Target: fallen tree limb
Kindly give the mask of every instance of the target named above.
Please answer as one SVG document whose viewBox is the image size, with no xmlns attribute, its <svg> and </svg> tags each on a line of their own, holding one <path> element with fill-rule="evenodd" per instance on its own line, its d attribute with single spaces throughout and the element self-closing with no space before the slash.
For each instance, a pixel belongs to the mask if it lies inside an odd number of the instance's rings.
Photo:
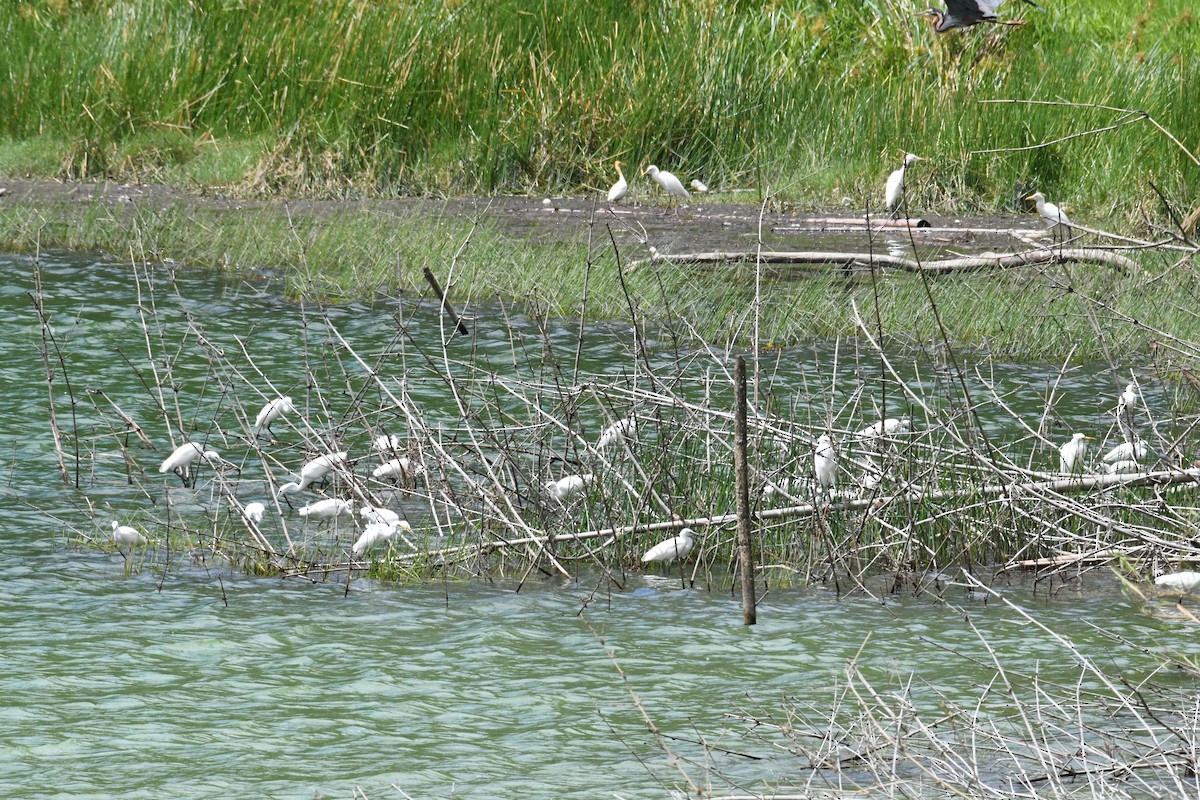
<svg viewBox="0 0 1200 800">
<path fill-rule="evenodd" d="M 864 511 L 883 507 L 902 499 L 913 501 L 936 500 L 971 496 L 1038 495 L 1046 493 L 1069 493 L 1087 490 L 1102 490 L 1117 486 L 1172 485 L 1186 483 L 1200 483 L 1200 469 L 1158 471 L 1146 473 L 1060 477 L 1037 481 L 996 483 L 965 489 L 924 491 L 912 488 L 892 494 L 841 500 L 825 505 L 806 504 L 763 510 L 754 515 L 760 521 L 810 517 L 825 510 L 843 512 Z M 487 554 L 502 549 L 534 543 L 553 543 L 608 538 L 614 539 L 638 533 L 675 530 L 685 527 L 715 527 L 737 524 L 737 513 L 727 513 L 722 515 L 627 525 L 549 536 L 529 536 L 447 548 L 424 553 L 402 554 L 398 560 L 407 561 L 430 557 L 447 559 Z"/>
<path fill-rule="evenodd" d="M 988 253 L 979 255 L 927 261 L 881 253 L 868 254 L 812 251 L 720 251 L 674 254 L 655 253 L 649 257 L 629 262 L 629 271 L 650 263 L 682 264 L 752 262 L 792 264 L 820 264 L 845 268 L 855 266 L 892 268 L 905 271 L 938 274 L 1005 269 L 1060 263 L 1091 263 L 1114 267 L 1124 274 L 1138 271 L 1137 263 L 1129 258 L 1109 251 L 1093 248 L 1076 248 L 1064 249 L 1049 247 L 1018 253 L 1002 254 Z"/>
</svg>

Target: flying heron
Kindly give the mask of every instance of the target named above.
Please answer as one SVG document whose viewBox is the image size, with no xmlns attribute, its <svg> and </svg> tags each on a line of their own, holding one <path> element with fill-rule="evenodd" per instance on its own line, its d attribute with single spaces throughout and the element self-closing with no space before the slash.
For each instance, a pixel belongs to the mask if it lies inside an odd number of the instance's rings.
<svg viewBox="0 0 1200 800">
<path fill-rule="evenodd" d="M 919 12 L 920 16 L 930 16 L 935 33 L 944 33 L 955 28 L 965 28 L 984 22 L 1007 25 L 1024 25 L 1024 20 L 1001 20 L 994 13 L 1004 0 L 946 0 L 947 7 L 945 11 L 932 8 Z M 1032 0 L 1022 0 L 1024 3 L 1044 11 L 1042 7 Z"/>
</svg>

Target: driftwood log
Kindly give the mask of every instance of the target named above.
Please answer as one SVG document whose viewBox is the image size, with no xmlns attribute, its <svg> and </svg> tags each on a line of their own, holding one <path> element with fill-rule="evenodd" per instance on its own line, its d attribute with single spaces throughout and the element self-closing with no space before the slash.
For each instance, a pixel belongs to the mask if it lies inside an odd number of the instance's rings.
<svg viewBox="0 0 1200 800">
<path fill-rule="evenodd" d="M 1096 248 L 1061 248 L 1049 247 L 1016 253 L 1005 254 L 987 253 L 978 255 L 925 261 L 882 253 L 873 254 L 813 251 L 721 251 L 673 254 L 655 253 L 649 257 L 632 261 L 628 266 L 629 272 L 649 263 L 689 264 L 755 262 L 778 264 L 817 264 L 838 267 L 887 268 L 940 275 L 949 273 L 1008 269 L 1031 266 L 1070 263 L 1090 263 L 1113 267 L 1125 274 L 1139 271 L 1136 262 L 1118 253 Z"/>
</svg>

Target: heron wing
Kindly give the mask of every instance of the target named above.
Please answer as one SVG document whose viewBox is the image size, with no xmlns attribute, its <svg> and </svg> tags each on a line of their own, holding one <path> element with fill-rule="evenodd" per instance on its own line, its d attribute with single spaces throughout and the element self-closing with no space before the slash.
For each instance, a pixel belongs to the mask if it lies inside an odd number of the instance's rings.
<svg viewBox="0 0 1200 800">
<path fill-rule="evenodd" d="M 969 25 L 977 22 L 982 19 L 995 16 L 995 7 L 999 5 L 999 0 L 947 0 L 947 15 Z"/>
</svg>

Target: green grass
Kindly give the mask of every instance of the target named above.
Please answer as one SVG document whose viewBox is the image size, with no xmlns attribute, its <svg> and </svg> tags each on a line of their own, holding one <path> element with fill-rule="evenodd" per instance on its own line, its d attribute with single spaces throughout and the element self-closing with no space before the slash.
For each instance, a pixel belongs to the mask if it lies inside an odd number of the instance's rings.
<svg viewBox="0 0 1200 800">
<path fill-rule="evenodd" d="M 914 175 L 915 204 L 945 211 L 1014 210 L 1035 186 L 1082 218 L 1137 225 L 1143 212 L 1162 217 L 1151 181 L 1182 206 L 1200 194 L 1200 172 L 1175 145 L 1145 122 L 1028 151 L 982 154 L 978 150 L 1028 146 L 1111 124 L 1119 115 L 1098 109 L 980 103 L 990 99 L 1057 100 L 1143 109 L 1194 151 L 1200 149 L 1200 118 L 1194 112 L 1200 75 L 1200 27 L 1192 1 L 1048 3 L 1046 14 L 1007 3 L 1001 15 L 1025 14 L 1028 25 L 935 36 L 914 13 L 925 2 L 886 0 L 868 3 L 600 2 L 581 8 L 560 0 L 540 4 L 283 0 L 277 3 L 191 2 L 185 0 L 42 0 L 0 5 L 3 81 L 0 85 L 0 171 L 221 185 L 253 192 L 331 196 L 598 190 L 611 182 L 608 164 L 618 156 L 636 166 L 653 162 L 722 189 L 770 190 L 804 206 L 855 205 L 876 200 L 883 178 L 906 150 L 937 158 Z"/>
</svg>

